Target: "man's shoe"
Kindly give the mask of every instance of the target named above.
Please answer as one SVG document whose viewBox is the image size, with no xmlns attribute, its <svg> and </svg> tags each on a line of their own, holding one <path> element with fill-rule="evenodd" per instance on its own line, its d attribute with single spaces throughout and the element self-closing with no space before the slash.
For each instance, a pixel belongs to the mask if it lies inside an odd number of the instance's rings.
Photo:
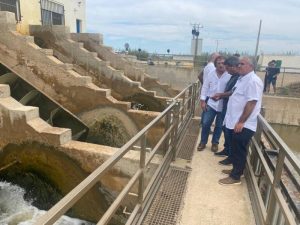
<svg viewBox="0 0 300 225">
<path fill-rule="evenodd" d="M 220 157 L 227 157 L 228 155 L 225 150 L 223 150 L 219 152 L 215 152 L 214 155 Z"/>
<path fill-rule="evenodd" d="M 230 175 L 230 174 L 232 171 L 232 169 L 225 169 L 221 171 L 222 173 L 226 175 Z"/>
<path fill-rule="evenodd" d="M 221 165 L 225 165 L 228 166 L 228 165 L 232 165 L 232 164 L 231 160 L 227 157 L 226 159 L 219 161 L 220 166 Z"/>
<path fill-rule="evenodd" d="M 205 149 L 206 145 L 207 144 L 200 143 L 197 148 L 198 151 L 203 151 Z"/>
<path fill-rule="evenodd" d="M 218 150 L 218 144 L 212 144 L 211 149 L 212 152 L 217 152 Z"/>
<path fill-rule="evenodd" d="M 229 176 L 230 177 L 224 178 L 219 180 L 219 184 L 224 185 L 229 185 L 227 186 L 232 185 L 237 185 L 241 184 L 241 180 L 239 179 L 240 180 L 233 179 L 233 178 Z"/>
<path fill-rule="evenodd" d="M 230 175 L 232 171 L 232 169 L 225 169 L 221 171 L 222 173 L 226 175 Z M 242 179 L 244 176 L 244 174 L 242 174 L 241 177 Z"/>
</svg>

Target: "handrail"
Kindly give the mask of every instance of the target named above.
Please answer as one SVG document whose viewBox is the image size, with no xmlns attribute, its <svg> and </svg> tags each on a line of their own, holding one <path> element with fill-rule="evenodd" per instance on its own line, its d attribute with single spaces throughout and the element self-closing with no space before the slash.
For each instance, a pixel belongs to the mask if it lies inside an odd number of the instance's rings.
<svg viewBox="0 0 300 225">
<path fill-rule="evenodd" d="M 131 221 L 137 215 L 146 203 L 145 200 L 150 198 L 146 197 L 150 191 L 155 189 L 155 180 L 166 171 L 166 166 L 170 164 L 170 159 L 175 158 L 177 145 L 180 138 L 178 135 L 178 130 L 187 124 L 188 118 L 183 121 L 179 128 L 179 115 L 184 111 L 189 112 L 189 119 L 191 119 L 194 110 L 194 106 L 192 103 L 195 99 L 198 91 L 194 89 L 200 84 L 191 84 L 169 102 L 169 106 L 162 112 L 137 134 L 117 151 L 114 155 L 107 160 L 71 191 L 45 214 L 39 218 L 35 224 L 38 225 L 49 225 L 54 223 L 69 209 L 79 200 L 84 196 L 84 194 L 92 188 L 108 170 L 112 168 L 139 140 L 141 142 L 140 159 L 140 168 L 130 180 L 97 224 L 107 224 L 134 183 L 139 179 L 139 190 L 138 197 L 139 201 L 134 210 L 135 215 L 131 215 Z M 165 117 L 170 119 L 168 120 L 166 132 L 158 142 L 151 153 L 147 161 L 146 160 L 146 139 L 147 131 L 149 130 L 158 123 L 162 121 Z M 165 151 L 166 153 L 160 165 L 146 188 L 144 186 L 144 167 L 149 164 L 163 143 L 167 143 Z M 190 106 L 186 109 L 184 104 L 180 108 L 180 103 L 182 96 L 185 96 L 187 91 L 190 97 L 188 100 Z"/>
<path fill-rule="evenodd" d="M 293 183 L 296 179 L 291 176 L 300 176 L 300 161 L 263 117 L 262 115 L 258 115 L 258 129 L 255 136 L 251 140 L 249 155 L 247 161 L 247 172 L 248 185 L 251 190 L 249 193 L 253 193 L 250 197 L 254 203 L 254 207 L 256 214 L 257 224 L 278 224 L 295 225 L 300 223 L 300 213 L 294 201 L 299 201 L 299 196 L 292 194 L 289 189 L 294 188 L 299 192 L 299 187 Z M 268 154 L 268 150 L 262 146 L 270 146 L 277 155 L 275 158 Z M 286 170 L 294 171 L 294 175 L 287 175 Z"/>
</svg>

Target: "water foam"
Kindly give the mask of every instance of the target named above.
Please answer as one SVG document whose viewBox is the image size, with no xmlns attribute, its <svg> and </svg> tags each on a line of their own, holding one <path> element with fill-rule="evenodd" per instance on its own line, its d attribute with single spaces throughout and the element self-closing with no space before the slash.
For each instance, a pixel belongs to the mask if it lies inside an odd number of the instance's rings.
<svg viewBox="0 0 300 225">
<path fill-rule="evenodd" d="M 15 185 L 5 182 L 0 182 L 0 225 L 32 225 L 37 221 L 35 220 L 46 212 L 37 208 L 31 205 L 31 202 L 25 201 L 24 198 L 25 190 Z M 71 218 L 63 215 L 55 225 L 91 225 L 93 224 L 82 220 Z"/>
</svg>

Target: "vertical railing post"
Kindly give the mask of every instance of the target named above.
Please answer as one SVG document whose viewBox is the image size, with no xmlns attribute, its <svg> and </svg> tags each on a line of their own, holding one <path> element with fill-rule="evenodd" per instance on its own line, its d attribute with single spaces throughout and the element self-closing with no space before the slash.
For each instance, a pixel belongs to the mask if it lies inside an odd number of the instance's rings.
<svg viewBox="0 0 300 225">
<path fill-rule="evenodd" d="M 276 202 L 275 191 L 280 185 L 281 178 L 284 165 L 285 154 L 283 150 L 281 149 L 280 148 L 277 161 L 274 173 L 274 177 L 272 185 L 272 189 L 270 197 L 269 206 L 267 213 L 266 224 L 271 224 L 273 216 L 274 216 L 275 212 L 275 204 Z"/>
<path fill-rule="evenodd" d="M 142 172 L 139 179 L 138 194 L 138 201 L 141 206 L 141 210 L 143 210 L 144 194 L 144 172 L 146 157 L 146 134 L 142 134 L 144 135 L 141 137 L 141 141 L 140 158 L 140 168 L 142 171 Z"/>
<path fill-rule="evenodd" d="M 283 87 L 284 78 L 285 74 L 285 67 L 283 67 L 283 73 L 281 81 L 281 87 Z"/>
<path fill-rule="evenodd" d="M 255 133 L 254 137 L 258 144 L 260 145 L 261 141 L 262 131 L 262 122 L 258 119 L 257 129 Z M 264 118 L 265 112 L 265 108 L 263 107 L 261 107 L 261 111 L 260 113 Z"/>
<path fill-rule="evenodd" d="M 193 95 L 193 84 L 191 84 L 189 88 L 188 95 L 188 100 L 189 98 L 187 106 L 187 112 L 188 110 L 191 115 L 192 111 L 192 103 L 193 97 L 192 99 Z"/>
<path fill-rule="evenodd" d="M 180 101 L 176 101 L 176 104 L 175 104 L 173 113 L 174 119 L 173 123 L 175 127 L 174 128 L 173 132 L 172 149 L 173 155 L 172 153 L 173 157 L 172 160 L 175 161 L 176 157 L 176 151 L 178 140 L 178 133 L 179 117 Z"/>
<path fill-rule="evenodd" d="M 194 83 L 192 87 L 192 98 L 191 105 L 192 103 L 191 107 L 191 111 L 192 117 L 194 116 L 195 112 L 195 108 L 197 96 L 196 97 L 197 93 L 197 90 L 196 92 L 197 87 L 197 83 Z"/>
<path fill-rule="evenodd" d="M 186 94 L 184 91 L 183 95 L 182 102 L 181 106 L 182 104 L 181 108 L 182 106 L 181 113 L 180 112 L 181 115 L 181 122 L 183 122 L 183 120 L 185 113 L 185 100 Z"/>
<path fill-rule="evenodd" d="M 165 121 L 165 132 L 169 129 L 171 120 L 171 110 L 168 110 L 170 111 L 166 114 Z M 164 143 L 164 152 L 166 153 L 168 151 L 170 142 L 170 136 L 169 134 L 166 138 L 166 139 Z M 167 100 L 167 108 L 172 102 L 172 100 Z"/>
</svg>

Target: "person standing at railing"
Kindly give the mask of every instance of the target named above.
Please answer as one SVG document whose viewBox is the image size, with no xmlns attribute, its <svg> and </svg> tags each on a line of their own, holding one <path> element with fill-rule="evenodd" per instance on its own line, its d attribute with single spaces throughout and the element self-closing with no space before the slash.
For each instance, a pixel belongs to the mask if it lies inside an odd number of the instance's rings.
<svg viewBox="0 0 300 225">
<path fill-rule="evenodd" d="M 240 178 L 243 173 L 246 163 L 248 145 L 257 128 L 257 117 L 260 111 L 263 91 L 263 82 L 254 72 L 254 63 L 247 57 L 240 58 L 239 67 L 239 72 L 240 76 L 234 88 L 234 90 L 230 98 L 229 98 L 227 110 L 224 121 L 228 133 L 231 138 L 229 140 L 232 147 L 232 156 L 233 170 L 223 170 L 222 172 L 229 175 L 229 176 L 218 181 L 223 185 L 231 185 L 240 184 L 241 182 Z"/>
<path fill-rule="evenodd" d="M 217 101 L 210 99 L 206 102 L 207 98 L 213 96 L 217 93 L 225 92 L 225 87 L 231 76 L 231 75 L 226 72 L 224 64 L 225 58 L 222 56 L 218 56 L 214 62 L 216 69 L 209 74 L 205 79 L 201 91 L 201 98 L 200 96 L 201 107 L 203 111 L 202 116 L 202 124 L 201 139 L 200 143 L 198 147 L 198 151 L 202 151 L 206 146 L 208 139 L 210 128 L 215 118 L 216 118 L 214 131 L 213 132 L 212 143 L 211 150 L 214 152 L 218 151 L 218 145 L 219 141 L 222 131 L 222 127 L 223 119 L 222 114 L 223 100 Z"/>
<path fill-rule="evenodd" d="M 224 118 L 226 114 L 228 101 L 234 87 L 239 77 L 238 66 L 239 62 L 239 58 L 235 56 L 231 56 L 226 59 L 224 64 L 225 64 L 226 71 L 231 75 L 230 79 L 227 83 L 225 88 L 224 93 L 218 93 L 211 97 L 213 100 L 217 101 L 221 99 L 223 99 L 223 103 L 222 116 L 224 120 Z M 215 156 L 223 157 L 227 157 L 225 159 L 220 161 L 219 164 L 226 165 L 230 165 L 232 164 L 231 155 L 231 148 L 229 140 L 230 137 L 227 134 L 225 125 L 221 128 L 223 129 L 224 139 L 224 148 L 222 151 L 218 152 L 215 153 Z"/>
<path fill-rule="evenodd" d="M 278 76 L 280 72 L 280 68 L 276 67 L 276 62 L 277 61 L 273 60 L 268 64 L 268 67 L 266 69 L 267 81 L 266 92 L 269 93 L 270 91 L 270 87 L 272 83 L 274 95 L 276 92 L 276 86 L 277 76 Z"/>
<path fill-rule="evenodd" d="M 215 52 L 211 54 L 208 61 L 202 71 L 199 73 L 198 78 L 201 84 L 199 92 L 199 100 L 201 100 L 201 90 L 204 82 L 212 71 L 215 71 L 216 68 L 214 62 L 217 57 L 221 55 L 220 54 Z M 205 100 L 207 104 L 207 102 L 209 99 L 208 95 Z M 210 130 L 209 133 L 210 134 L 214 133 Z M 202 112 L 201 118 L 203 118 L 203 114 Z M 201 123 L 202 125 L 202 121 L 201 119 Z"/>
</svg>

